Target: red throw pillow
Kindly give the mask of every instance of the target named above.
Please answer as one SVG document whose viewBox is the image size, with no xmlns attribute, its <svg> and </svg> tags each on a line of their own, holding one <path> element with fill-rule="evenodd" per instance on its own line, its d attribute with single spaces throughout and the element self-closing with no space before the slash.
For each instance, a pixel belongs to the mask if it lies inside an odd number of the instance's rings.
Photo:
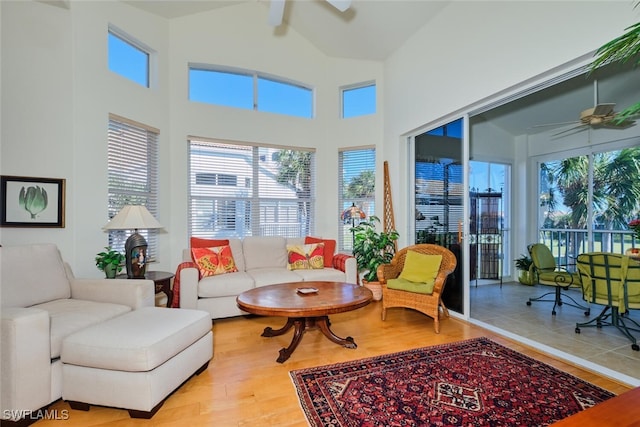
<svg viewBox="0 0 640 427">
<path fill-rule="evenodd" d="M 238 271 L 234 261 L 230 247 L 227 245 L 208 248 L 191 248 L 193 261 L 198 265 L 201 277 L 205 277 L 222 274 L 234 272 Z"/>
<path fill-rule="evenodd" d="M 324 243 L 324 267 L 328 268 L 332 268 L 333 261 L 333 257 L 335 253 L 336 244 L 336 240 L 324 239 L 308 236 L 305 239 L 305 244 Z"/>
<path fill-rule="evenodd" d="M 190 248 L 204 248 L 217 247 L 222 246 L 229 245 L 229 239 L 221 240 L 207 239 L 194 237 L 190 237 Z"/>
</svg>

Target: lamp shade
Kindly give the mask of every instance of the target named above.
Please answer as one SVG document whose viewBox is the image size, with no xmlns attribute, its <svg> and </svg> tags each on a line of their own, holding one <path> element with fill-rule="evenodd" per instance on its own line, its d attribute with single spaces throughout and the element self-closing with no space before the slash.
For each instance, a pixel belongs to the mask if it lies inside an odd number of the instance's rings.
<svg viewBox="0 0 640 427">
<path fill-rule="evenodd" d="M 344 210 L 341 214 L 341 219 L 345 222 L 352 220 L 361 220 L 366 218 L 366 213 L 352 202 L 352 206 Z"/>
<path fill-rule="evenodd" d="M 158 229 L 163 227 L 143 205 L 126 205 L 121 209 L 119 213 L 110 220 L 103 228 L 105 230 Z"/>
</svg>

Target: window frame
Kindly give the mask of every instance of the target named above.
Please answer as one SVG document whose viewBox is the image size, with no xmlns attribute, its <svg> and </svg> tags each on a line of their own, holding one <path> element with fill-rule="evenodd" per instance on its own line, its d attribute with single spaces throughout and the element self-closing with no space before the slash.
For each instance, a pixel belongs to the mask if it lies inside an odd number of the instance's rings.
<svg viewBox="0 0 640 427">
<path fill-rule="evenodd" d="M 315 227 L 316 188 L 315 181 L 315 149 L 300 147 L 286 147 L 264 144 L 220 140 L 216 139 L 191 136 L 186 139 L 188 144 L 187 159 L 188 180 L 187 185 L 187 226 L 189 236 L 204 238 L 242 238 L 248 236 L 269 236 L 302 237 L 313 234 Z M 264 150 L 274 153 L 280 150 L 287 150 L 311 154 L 308 173 L 311 179 L 308 190 L 308 197 L 302 197 L 290 187 L 287 191 L 295 193 L 295 197 L 278 196 L 278 192 L 286 188 L 285 184 L 281 184 L 276 181 L 268 181 L 268 175 L 273 174 L 273 156 L 265 156 Z M 215 170 L 216 176 L 215 183 L 211 182 L 207 184 L 218 188 L 195 187 L 197 177 L 204 170 Z M 225 185 L 226 178 L 220 183 L 219 179 L 221 175 L 226 176 L 235 175 L 236 186 Z M 229 165 L 228 169 L 221 169 L 220 164 Z M 229 217 L 229 212 L 234 212 L 234 218 Z M 193 156 L 199 151 L 200 159 Z M 238 163 L 234 166 L 233 159 Z M 205 158 L 210 155 L 210 161 Z M 291 222 L 291 217 L 297 220 Z"/>
<path fill-rule="evenodd" d="M 363 210 L 367 218 L 375 214 L 376 200 L 375 176 L 376 168 L 376 158 L 377 154 L 375 145 L 366 146 L 343 148 L 339 150 L 338 157 L 338 206 L 340 210 L 336 216 L 338 219 L 338 240 L 337 250 L 341 252 L 351 252 L 353 248 L 352 236 L 348 231 L 354 223 L 346 223 L 342 217 L 344 211 L 354 203 Z M 359 151 L 363 153 L 359 154 L 364 157 L 372 154 L 374 159 L 372 168 L 361 171 L 360 174 L 365 171 L 372 170 L 374 179 L 373 197 L 345 198 L 345 173 L 344 154 L 348 152 L 354 153 Z M 358 166 L 361 163 L 366 163 L 366 160 L 359 159 L 354 166 Z"/>
<path fill-rule="evenodd" d="M 157 86 L 157 52 L 149 46 L 126 32 L 111 24 L 109 24 L 107 34 L 107 68 L 112 72 L 118 75 L 136 83 L 143 87 L 152 88 Z M 109 47 L 109 35 L 111 35 L 119 39 L 119 40 L 146 55 L 146 66 L 145 73 L 146 79 L 145 84 L 115 70 L 110 67 L 110 57 L 111 53 Z"/>
<path fill-rule="evenodd" d="M 340 119 L 348 119 L 357 117 L 361 117 L 367 115 L 372 115 L 377 113 L 377 85 L 375 80 L 374 80 L 346 85 L 340 87 Z M 373 111 L 365 113 L 345 116 L 345 93 L 351 91 L 361 89 L 369 88 L 370 87 L 375 87 L 375 95 L 373 105 Z"/>
<path fill-rule="evenodd" d="M 225 107 L 246 109 L 245 108 L 210 102 L 194 100 L 191 99 L 191 71 L 195 70 L 203 72 L 209 72 L 244 76 L 252 78 L 253 90 L 251 103 L 253 111 L 277 114 L 308 119 L 314 119 L 316 116 L 316 90 L 312 85 L 306 84 L 292 79 L 252 70 L 226 66 L 221 66 L 199 63 L 188 63 L 188 70 L 189 81 L 188 86 L 188 99 L 192 102 L 200 102 L 212 105 L 216 105 Z M 261 80 L 264 80 L 287 86 L 294 89 L 299 89 L 309 91 L 310 95 L 309 115 L 304 115 L 292 114 L 260 109 L 260 94 L 258 88 Z"/>
<path fill-rule="evenodd" d="M 108 189 L 107 214 L 109 221 L 127 204 L 142 204 L 138 201 L 145 200 L 144 204 L 154 217 L 158 218 L 159 168 L 159 141 L 160 133 L 158 129 L 124 117 L 109 113 L 108 121 L 107 150 L 107 185 Z M 131 186 L 113 184 L 122 181 L 122 177 L 134 170 L 146 170 L 147 174 L 140 174 L 145 177 L 144 191 L 137 190 Z M 108 230 L 108 245 L 123 253 L 126 240 L 135 230 Z M 137 230 L 147 239 L 148 248 L 147 253 L 149 261 L 157 261 L 159 246 L 158 238 L 159 230 Z M 128 132 L 127 136 L 123 138 L 117 138 L 116 132 Z M 116 203 L 116 199 L 124 199 L 123 203 Z M 122 159 L 127 159 L 127 163 L 123 163 Z M 118 170 L 117 165 L 123 165 Z M 145 162 L 144 166 L 139 162 Z"/>
</svg>

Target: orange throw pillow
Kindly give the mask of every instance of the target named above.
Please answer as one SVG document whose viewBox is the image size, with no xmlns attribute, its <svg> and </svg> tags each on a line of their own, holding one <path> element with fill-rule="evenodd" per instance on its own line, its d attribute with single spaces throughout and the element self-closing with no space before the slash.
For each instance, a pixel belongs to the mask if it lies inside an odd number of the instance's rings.
<svg viewBox="0 0 640 427">
<path fill-rule="evenodd" d="M 227 245 L 208 248 L 192 248 L 191 251 L 193 260 L 198 266 L 201 277 L 205 277 L 228 273 L 236 272 L 238 271 L 229 246 Z"/>
<path fill-rule="evenodd" d="M 307 236 L 305 239 L 305 244 L 324 243 L 324 255 L 323 253 L 324 261 L 324 267 L 329 268 L 333 267 L 333 257 L 335 253 L 336 244 L 336 240 L 316 238 L 316 237 Z"/>
<path fill-rule="evenodd" d="M 229 239 L 221 240 L 207 239 L 194 237 L 190 237 L 190 248 L 206 248 L 217 247 L 227 245 L 229 245 Z"/>
</svg>

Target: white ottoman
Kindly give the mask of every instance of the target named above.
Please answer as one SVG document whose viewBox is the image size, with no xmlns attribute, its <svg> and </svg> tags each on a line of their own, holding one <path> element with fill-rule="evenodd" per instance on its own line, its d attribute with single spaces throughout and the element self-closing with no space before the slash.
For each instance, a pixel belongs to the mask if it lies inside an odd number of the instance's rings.
<svg viewBox="0 0 640 427">
<path fill-rule="evenodd" d="M 166 397 L 192 376 L 205 370 L 213 354 L 211 320 L 208 312 L 198 310 L 145 307 L 82 330 L 69 336 L 63 340 L 61 355 L 63 366 L 63 389 L 62 398 L 67 401 L 73 409 L 88 410 L 90 404 L 127 409 L 132 418 L 151 418 L 163 404 Z"/>
</svg>

